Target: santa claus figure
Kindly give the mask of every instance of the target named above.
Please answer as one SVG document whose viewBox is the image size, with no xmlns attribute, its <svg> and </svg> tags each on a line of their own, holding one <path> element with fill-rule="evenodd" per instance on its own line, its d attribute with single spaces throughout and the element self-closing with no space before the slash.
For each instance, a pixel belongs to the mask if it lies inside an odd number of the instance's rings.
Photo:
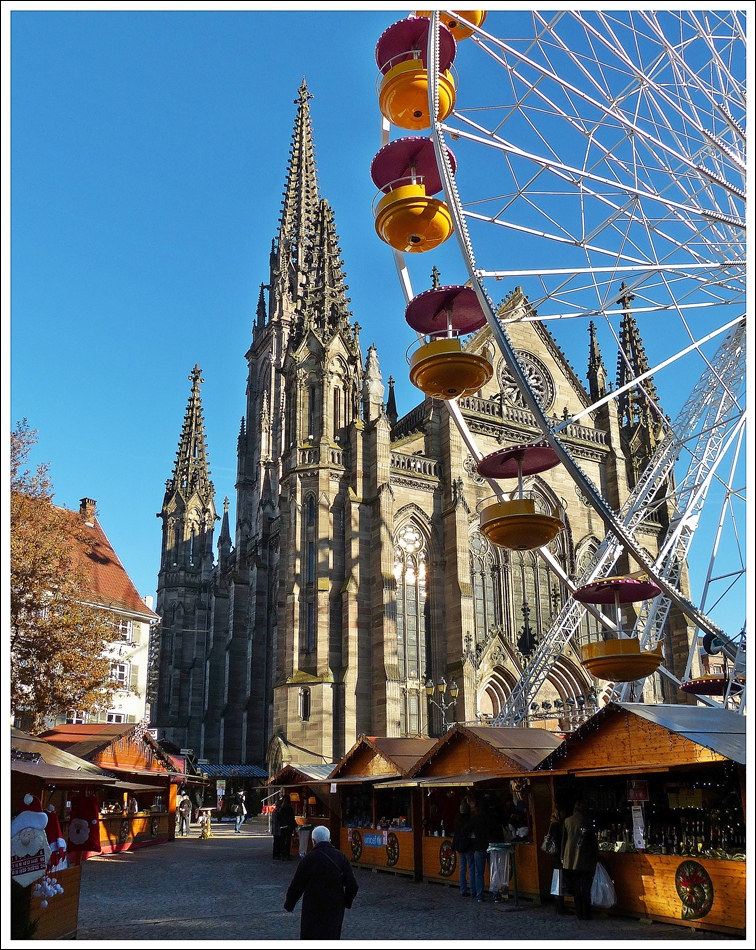
<svg viewBox="0 0 756 950">
<path fill-rule="evenodd" d="M 51 853 L 50 861 L 48 871 L 55 872 L 67 869 L 66 843 L 55 808 L 51 803 L 47 808 L 48 822 L 46 828 L 46 834 Z"/>
<path fill-rule="evenodd" d="M 71 811 L 71 816 L 68 828 L 68 836 L 67 849 L 69 853 L 74 851 L 89 852 L 101 852 L 99 821 L 99 807 L 97 798 L 93 796 L 80 796 L 72 800 Z"/>
<path fill-rule="evenodd" d="M 28 793 L 24 797 L 24 809 L 11 820 L 11 845 L 12 879 L 25 888 L 44 876 L 51 854 L 45 830 L 48 822 L 48 815 L 43 811 L 40 798 Z"/>
</svg>

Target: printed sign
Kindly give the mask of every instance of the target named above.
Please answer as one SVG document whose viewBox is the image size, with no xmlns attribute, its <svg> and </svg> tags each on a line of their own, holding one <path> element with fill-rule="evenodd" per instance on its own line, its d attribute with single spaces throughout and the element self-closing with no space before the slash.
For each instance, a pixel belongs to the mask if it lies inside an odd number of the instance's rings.
<svg viewBox="0 0 756 950">
<path fill-rule="evenodd" d="M 384 837 L 382 833 L 365 833 L 363 839 L 363 843 L 365 846 L 378 847 L 384 846 Z"/>
<path fill-rule="evenodd" d="M 648 784 L 647 780 L 628 780 L 627 785 L 627 800 L 636 802 L 641 801 L 649 801 L 649 797 Z"/>
<path fill-rule="evenodd" d="M 330 793 L 332 794 L 336 794 L 337 792 L 337 787 L 336 783 L 331 783 L 330 788 Z"/>
</svg>

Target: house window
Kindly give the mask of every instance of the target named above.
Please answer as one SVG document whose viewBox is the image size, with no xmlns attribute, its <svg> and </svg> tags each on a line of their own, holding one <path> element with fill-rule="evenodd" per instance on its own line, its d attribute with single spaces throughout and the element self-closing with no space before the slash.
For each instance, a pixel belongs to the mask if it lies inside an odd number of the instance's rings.
<svg viewBox="0 0 756 950">
<path fill-rule="evenodd" d="M 86 724 L 88 720 L 87 713 L 81 710 L 69 710 L 66 717 L 66 724 Z"/>
<path fill-rule="evenodd" d="M 126 718 L 125 714 L 112 712 L 107 712 L 107 723 L 111 723 L 115 724 L 124 723 Z"/>
<path fill-rule="evenodd" d="M 119 688 L 127 689 L 129 685 L 129 663 L 115 663 L 111 665 L 111 676 L 118 684 Z"/>
<path fill-rule="evenodd" d="M 309 721 L 311 713 L 311 694 L 310 689 L 306 687 L 302 687 L 299 691 L 299 714 L 301 721 Z"/>
<path fill-rule="evenodd" d="M 315 563 L 315 546 L 313 541 L 308 541 L 307 548 L 308 555 L 307 570 L 307 583 L 314 583 Z"/>
<path fill-rule="evenodd" d="M 116 617 L 113 622 L 114 632 L 114 639 L 117 640 L 129 642 L 132 640 L 132 632 L 133 626 L 132 621 L 121 617 Z"/>
</svg>

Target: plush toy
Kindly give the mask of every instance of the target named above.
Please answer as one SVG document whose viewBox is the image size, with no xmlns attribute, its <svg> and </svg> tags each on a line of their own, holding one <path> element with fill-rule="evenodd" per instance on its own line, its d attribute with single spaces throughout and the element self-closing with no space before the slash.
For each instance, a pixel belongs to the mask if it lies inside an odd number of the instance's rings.
<svg viewBox="0 0 756 950">
<path fill-rule="evenodd" d="M 63 836 L 58 816 L 53 805 L 48 805 L 47 809 L 48 821 L 46 828 L 47 839 L 51 852 L 51 856 L 48 868 L 48 872 L 57 871 L 61 871 L 67 868 L 66 846 L 66 842 Z"/>
<path fill-rule="evenodd" d="M 41 801 L 37 796 L 27 793 L 23 801 L 25 807 L 11 821 L 11 845 L 12 879 L 25 888 L 44 876 L 51 854 L 45 830 L 49 818 L 42 809 Z"/>
<path fill-rule="evenodd" d="M 101 852 L 99 821 L 99 805 L 96 796 L 78 796 L 72 800 L 71 809 L 71 816 L 68 829 L 68 852 Z"/>
</svg>

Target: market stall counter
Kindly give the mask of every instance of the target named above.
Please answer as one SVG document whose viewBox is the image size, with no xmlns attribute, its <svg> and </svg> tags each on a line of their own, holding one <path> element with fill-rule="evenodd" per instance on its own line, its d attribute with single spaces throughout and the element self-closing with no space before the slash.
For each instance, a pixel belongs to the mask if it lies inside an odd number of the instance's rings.
<svg viewBox="0 0 756 950">
<path fill-rule="evenodd" d="M 332 810 L 339 818 L 339 846 L 353 864 L 420 877 L 422 864 L 421 835 L 421 805 L 419 797 L 411 788 L 388 787 L 389 780 L 405 778 L 419 759 L 436 744 L 434 739 L 362 736 L 331 773 L 329 781 L 335 800 Z"/>
<path fill-rule="evenodd" d="M 613 879 L 617 902 L 612 912 L 638 914 L 658 921 L 745 936 L 746 893 L 745 756 L 745 718 L 728 710 L 682 705 L 654 705 L 610 703 L 573 733 L 551 762 L 555 797 L 564 802 L 582 799 L 598 841 L 600 859 Z"/>
</svg>

